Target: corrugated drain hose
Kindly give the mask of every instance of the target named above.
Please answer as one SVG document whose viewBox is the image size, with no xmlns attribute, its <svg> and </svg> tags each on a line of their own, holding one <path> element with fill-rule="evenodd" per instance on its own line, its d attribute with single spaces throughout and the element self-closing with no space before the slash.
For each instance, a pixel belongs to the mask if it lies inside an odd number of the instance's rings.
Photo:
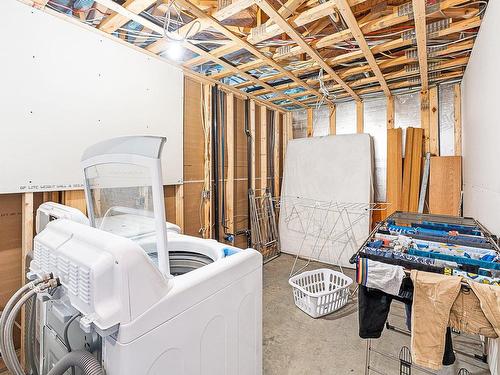
<svg viewBox="0 0 500 375">
<path fill-rule="evenodd" d="M 78 368 L 83 371 L 84 375 L 103 375 L 104 373 L 101 365 L 97 359 L 90 353 L 86 351 L 74 351 L 65 355 L 62 359 L 57 362 L 53 368 L 49 371 L 47 375 L 62 375 L 69 369 L 74 366 Z"/>
<path fill-rule="evenodd" d="M 31 375 L 39 375 L 37 365 L 38 361 L 35 348 L 36 332 L 36 300 L 37 298 L 35 294 L 30 300 L 26 307 L 26 314 L 28 317 L 27 321 L 26 340 L 26 358 L 29 370 Z"/>
</svg>

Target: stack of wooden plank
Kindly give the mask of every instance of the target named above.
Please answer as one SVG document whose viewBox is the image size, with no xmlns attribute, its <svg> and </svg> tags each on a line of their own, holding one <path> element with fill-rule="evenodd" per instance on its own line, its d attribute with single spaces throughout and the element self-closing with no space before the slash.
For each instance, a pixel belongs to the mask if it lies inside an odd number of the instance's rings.
<svg viewBox="0 0 500 375">
<path fill-rule="evenodd" d="M 395 129 L 388 129 L 387 134 L 387 201 L 388 205 L 384 215 L 382 215 L 382 219 L 388 216 L 394 212 L 401 209 L 402 193 L 402 128 L 397 128 Z M 377 221 L 374 217 L 372 221 Z"/>
<path fill-rule="evenodd" d="M 421 174 L 423 150 L 423 129 L 410 127 L 406 129 L 405 156 L 403 165 L 402 152 L 402 128 L 388 129 L 387 144 L 387 201 L 389 204 L 386 213 L 388 215 L 397 210 L 402 211 L 417 212 L 420 190 Z"/>
<path fill-rule="evenodd" d="M 402 128 L 388 129 L 387 136 L 387 201 L 388 205 L 383 218 L 396 211 L 418 212 L 418 205 L 421 192 L 422 165 L 424 164 L 423 154 L 424 132 L 421 128 L 408 127 L 406 131 L 405 154 L 403 163 L 402 144 Z M 424 208 L 424 212 L 435 214 L 460 215 L 462 185 L 461 156 L 436 156 L 431 158 L 430 165 L 430 172 L 427 203 Z"/>
<path fill-rule="evenodd" d="M 402 190 L 402 195 L 401 210 L 409 212 L 417 212 L 421 185 L 420 182 L 421 176 L 423 139 L 424 133 L 422 128 L 414 128 L 410 127 L 406 129 L 406 139 Z"/>
</svg>

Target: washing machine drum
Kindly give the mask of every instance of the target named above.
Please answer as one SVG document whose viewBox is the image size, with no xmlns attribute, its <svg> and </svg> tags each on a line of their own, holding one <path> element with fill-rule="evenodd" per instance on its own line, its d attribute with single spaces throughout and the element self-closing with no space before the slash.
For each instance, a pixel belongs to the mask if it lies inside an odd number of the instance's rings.
<svg viewBox="0 0 500 375">
<path fill-rule="evenodd" d="M 182 275 L 207 265 L 213 263 L 213 259 L 203 254 L 195 252 L 177 251 L 169 251 L 170 269 L 170 273 L 175 276 Z"/>
</svg>

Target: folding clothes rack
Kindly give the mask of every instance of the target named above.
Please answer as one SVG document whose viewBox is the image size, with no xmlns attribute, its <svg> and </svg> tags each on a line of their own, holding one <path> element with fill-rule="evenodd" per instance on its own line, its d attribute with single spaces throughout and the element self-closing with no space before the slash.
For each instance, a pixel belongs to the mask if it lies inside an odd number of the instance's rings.
<svg viewBox="0 0 500 375">
<path fill-rule="evenodd" d="M 342 245 L 341 251 L 336 255 L 336 259 L 330 259 L 330 263 L 337 264 L 349 245 L 354 249 L 358 249 L 359 243 L 354 230 L 355 226 L 362 221 L 370 218 L 372 212 L 386 210 L 387 204 L 383 203 L 368 203 L 352 202 L 324 201 L 301 197 L 289 196 L 284 196 L 279 199 L 280 214 L 288 228 L 293 226 L 294 230 L 300 233 L 300 244 L 290 273 L 290 277 L 295 275 L 307 268 L 311 261 L 319 259 L 327 244 L 338 243 Z M 313 245 L 309 255 L 304 257 L 303 250 L 306 241 L 312 241 Z M 295 270 L 299 257 L 306 258 L 307 262 L 300 269 Z"/>
<path fill-rule="evenodd" d="M 353 265 L 359 256 L 363 256 L 369 244 L 376 238 L 375 234 L 389 230 L 405 232 L 405 236 L 412 237 L 416 240 L 428 241 L 434 243 L 441 238 L 442 242 L 447 244 L 452 243 L 460 245 L 475 247 L 479 249 L 490 249 L 500 255 L 500 249 L 494 236 L 480 223 L 472 218 L 455 217 L 449 216 L 397 212 L 378 224 L 357 252 L 351 257 L 350 261 Z M 411 368 L 417 369 L 424 374 L 436 374 L 424 368 L 417 366 L 411 362 L 411 353 L 407 347 L 402 347 L 399 357 L 374 349 L 372 345 L 372 339 L 367 339 L 365 375 L 373 374 L 386 375 L 371 365 L 372 352 L 387 358 L 400 361 L 400 375 L 412 375 Z M 487 362 L 487 338 L 478 341 L 482 349 L 481 355 L 464 351 L 456 350 L 458 353 L 485 363 Z M 418 225 L 424 226 L 428 228 L 448 228 L 453 235 L 449 236 L 432 230 L 423 230 L 419 234 Z M 386 329 L 408 336 L 412 335 L 408 330 L 391 325 L 388 320 L 386 324 Z M 455 234 L 455 229 L 464 227 L 470 233 L 466 235 Z M 461 369 L 458 374 L 465 375 L 469 373 L 467 369 Z M 384 262 L 383 258 L 375 260 Z"/>
<path fill-rule="evenodd" d="M 266 189 L 261 196 L 257 196 L 254 190 L 249 189 L 249 199 L 251 227 L 251 239 L 252 247 L 262 254 L 265 263 L 279 256 L 281 250 L 275 210 L 275 202 L 272 197 L 270 191 Z"/>
<path fill-rule="evenodd" d="M 388 375 L 370 364 L 372 352 L 391 361 L 399 362 L 399 375 L 413 375 L 417 371 L 422 374 L 437 375 L 437 373 L 428 370 L 412 363 L 411 350 L 406 346 L 402 346 L 398 356 L 380 351 L 372 348 L 372 340 L 368 339 L 366 346 L 366 360 L 365 375 L 367 375 L 371 373 L 381 375 Z M 456 375 L 467 375 L 471 374 L 467 368 L 460 368 Z"/>
</svg>

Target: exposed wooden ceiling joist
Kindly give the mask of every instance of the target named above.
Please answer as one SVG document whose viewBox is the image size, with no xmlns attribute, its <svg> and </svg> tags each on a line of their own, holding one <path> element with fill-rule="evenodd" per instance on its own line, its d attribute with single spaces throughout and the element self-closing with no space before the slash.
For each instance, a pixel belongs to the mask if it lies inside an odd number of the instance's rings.
<svg viewBox="0 0 500 375">
<path fill-rule="evenodd" d="M 431 34 L 432 38 L 439 38 L 453 34 L 462 32 L 479 26 L 481 22 L 480 17 L 473 17 L 473 18 L 451 23 L 447 28 L 437 31 Z M 410 47 L 413 45 L 413 41 L 410 37 L 405 39 L 401 37 L 390 42 L 385 43 L 372 47 L 371 50 L 374 55 L 377 54 L 399 48 L 406 47 Z M 326 61 L 329 65 L 334 66 L 344 63 L 348 63 L 363 57 L 362 50 L 357 50 L 353 52 L 349 52 L 327 60 Z M 319 66 L 315 63 L 306 68 L 296 70 L 296 74 L 307 74 L 318 70 Z M 361 68 L 353 68 L 353 72 L 348 75 L 363 73 L 369 70 L 366 66 Z M 456 47 L 463 45 L 464 42 L 467 47 L 464 49 L 472 48 L 473 41 L 469 40 L 470 41 L 460 42 L 453 45 Z M 268 76 L 265 80 L 271 80 L 279 78 L 279 74 Z M 323 78 L 326 81 L 333 79 L 327 75 Z M 446 48 L 450 53 L 457 52 L 450 48 Z M 341 78 L 345 78 L 346 77 L 341 74 Z"/>
<path fill-rule="evenodd" d="M 112 33 L 130 21 L 128 17 L 121 14 L 116 12 L 103 19 L 98 27 L 101 30 L 108 33 Z M 156 2 L 156 0 L 128 0 L 121 6 L 124 8 L 136 14 L 138 14 L 148 8 Z"/>
<path fill-rule="evenodd" d="M 200 20 L 206 21 L 209 25 L 240 46 L 258 58 L 264 61 L 273 68 L 285 74 L 289 78 L 298 83 L 302 86 L 316 93 L 320 97 L 322 96 L 318 91 L 309 86 L 298 78 L 292 73 L 288 71 L 260 51 L 254 46 L 245 40 L 241 39 L 219 22 L 209 15 L 206 14 L 188 0 L 175 0 L 177 4 L 188 11 Z"/>
<path fill-rule="evenodd" d="M 473 0 L 442 0 L 431 4 L 422 0 L 390 1 L 382 0 L 287 0 L 279 6 L 269 0 L 234 0 L 225 7 L 217 9 L 217 1 L 175 0 L 175 4 L 150 0 L 127 0 L 121 5 L 113 0 L 96 0 L 103 12 L 111 14 L 95 18 L 95 11 L 58 7 L 57 0 L 18 0 L 78 22 L 90 24 L 100 32 L 113 33 L 118 30 L 119 42 L 128 44 L 152 56 L 167 60 L 190 75 L 204 81 L 219 84 L 223 89 L 282 110 L 313 105 L 323 98 L 327 88 L 329 98 L 340 99 L 349 97 L 359 100 L 360 96 L 381 92 L 388 96 L 391 90 L 409 87 L 421 87 L 425 91 L 430 83 L 441 82 L 447 79 L 459 79 L 468 60 L 468 51 L 472 48 L 485 6 Z M 176 31 L 181 38 L 180 45 L 189 51 L 184 54 L 184 61 L 174 61 L 164 54 L 173 41 L 165 36 L 161 19 L 171 7 L 180 7 L 189 20 L 177 19 L 175 24 L 183 25 Z M 125 25 L 133 20 L 144 27 L 130 30 Z M 256 8 L 265 12 L 258 21 L 255 16 Z M 324 71 L 320 91 L 318 76 L 320 70 Z M 347 30 L 336 16 L 340 14 L 347 25 Z M 241 27 L 232 26 L 241 19 L 245 20 Z"/>
<path fill-rule="evenodd" d="M 422 84 L 422 90 L 427 92 L 428 88 L 428 73 L 427 50 L 427 35 L 426 12 L 426 2 L 421 0 L 412 0 L 413 4 L 413 10 L 415 22 L 415 29 L 416 35 L 418 56 L 421 80 Z"/>
<path fill-rule="evenodd" d="M 156 32 L 160 33 L 164 30 L 159 26 L 144 18 L 128 10 L 111 0 L 96 0 L 96 1 L 114 11 L 117 13 L 129 18 Z M 232 71 L 234 74 L 238 74 L 247 79 L 255 82 L 256 84 L 261 85 L 266 88 L 273 88 L 264 82 L 260 81 L 249 74 L 240 71 L 235 67 L 222 60 L 212 56 L 207 52 L 193 45 L 186 40 L 181 42 L 183 47 L 189 49 L 194 52 L 212 59 L 228 70 Z M 275 100 L 281 97 L 291 100 L 292 103 L 303 107 L 303 104 L 293 98 L 283 94 L 279 94 L 273 99 Z"/>
<path fill-rule="evenodd" d="M 347 92 L 356 100 L 360 100 L 359 96 L 346 84 L 324 60 L 322 56 L 306 42 L 302 36 L 292 27 L 287 22 L 272 6 L 267 0 L 256 0 L 256 4 L 285 32 L 299 45 L 300 45 L 307 54 L 320 65 L 322 69 L 333 77 L 343 88 Z"/>
<path fill-rule="evenodd" d="M 238 0 L 225 7 L 219 10 L 212 15 L 213 18 L 219 21 L 223 21 L 237 14 L 243 10 L 253 5 L 253 0 Z M 196 19 L 180 27 L 177 32 L 179 35 L 186 36 L 190 29 L 195 26 L 195 22 L 199 24 L 199 30 L 197 26 L 196 28 L 198 31 L 202 31 L 206 29 L 209 25 L 201 19 Z M 160 53 L 164 51 L 166 47 L 167 42 L 163 39 L 152 43 L 152 44 L 147 47 L 148 50 L 154 53 Z"/>
<path fill-rule="evenodd" d="M 341 14 L 352 33 L 358 44 L 358 45 L 371 68 L 373 72 L 377 78 L 384 92 L 387 97 L 391 96 L 391 93 L 389 89 L 382 73 L 371 51 L 359 26 L 357 21 L 348 4 L 346 0 L 335 0 L 338 8 Z"/>
</svg>

